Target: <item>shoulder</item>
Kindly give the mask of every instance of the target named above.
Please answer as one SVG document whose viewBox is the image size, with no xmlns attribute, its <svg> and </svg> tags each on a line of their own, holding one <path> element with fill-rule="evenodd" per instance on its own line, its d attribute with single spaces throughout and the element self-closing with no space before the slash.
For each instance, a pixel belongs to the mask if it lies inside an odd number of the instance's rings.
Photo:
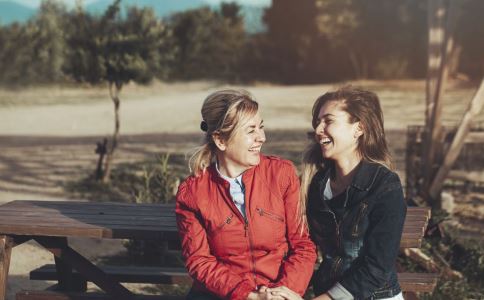
<svg viewBox="0 0 484 300">
<path fill-rule="evenodd" d="M 204 171 L 203 173 L 197 176 L 191 175 L 188 177 L 179 185 L 176 197 L 177 202 L 181 202 L 188 203 L 192 202 L 193 200 L 194 191 L 199 190 L 200 186 L 205 185 L 208 177 L 209 176 L 208 171 Z"/>
<path fill-rule="evenodd" d="M 376 177 L 375 183 L 379 188 L 380 191 L 383 192 L 395 189 L 401 189 L 402 187 L 400 179 L 397 173 L 382 165 L 379 165 L 379 171 L 377 176 Z"/>
<path fill-rule="evenodd" d="M 295 172 L 296 170 L 294 164 L 290 161 L 276 156 L 268 155 L 270 156 L 261 155 L 260 167 L 267 170 L 274 171 L 278 171 L 280 172 L 282 170 L 287 171 L 291 171 Z"/>
</svg>

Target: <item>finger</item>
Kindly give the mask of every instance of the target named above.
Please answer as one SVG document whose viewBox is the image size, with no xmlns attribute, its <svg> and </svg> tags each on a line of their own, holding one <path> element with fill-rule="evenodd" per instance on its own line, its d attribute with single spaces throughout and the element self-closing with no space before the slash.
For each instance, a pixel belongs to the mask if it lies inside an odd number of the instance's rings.
<svg viewBox="0 0 484 300">
<path fill-rule="evenodd" d="M 261 292 L 267 292 L 268 288 L 267 286 L 261 286 L 258 291 Z"/>
</svg>

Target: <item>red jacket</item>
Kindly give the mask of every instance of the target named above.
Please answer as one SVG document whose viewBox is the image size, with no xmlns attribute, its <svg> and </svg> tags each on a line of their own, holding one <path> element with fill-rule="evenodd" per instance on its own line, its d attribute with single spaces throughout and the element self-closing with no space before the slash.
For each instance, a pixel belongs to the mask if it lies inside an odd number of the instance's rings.
<svg viewBox="0 0 484 300">
<path fill-rule="evenodd" d="M 205 172 L 197 177 L 191 176 L 180 185 L 177 195 L 176 210 L 177 222 L 182 244 L 182 251 L 189 272 L 194 281 L 194 289 L 208 291 L 224 299 L 246 299 L 249 293 L 262 285 L 271 286 L 284 285 L 301 295 L 304 294 L 312 274 L 316 255 L 315 247 L 305 229 L 302 233 L 297 221 L 297 211 L 299 196 L 299 182 L 291 163 L 276 157 L 261 156 L 260 164 L 244 172 L 242 179 L 245 189 L 246 221 L 233 203 L 229 191 L 229 183 L 220 177 L 213 164 Z"/>
</svg>

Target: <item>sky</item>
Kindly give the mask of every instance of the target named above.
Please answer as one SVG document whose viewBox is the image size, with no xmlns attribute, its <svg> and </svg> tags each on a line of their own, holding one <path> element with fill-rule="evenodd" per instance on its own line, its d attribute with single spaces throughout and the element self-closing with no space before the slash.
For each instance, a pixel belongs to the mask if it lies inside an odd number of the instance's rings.
<svg viewBox="0 0 484 300">
<path fill-rule="evenodd" d="M 271 2 L 271 0 L 232 0 L 232 1 L 245 4 L 252 5 L 261 5 L 268 6 Z M 17 2 L 29 7 L 36 8 L 38 7 L 41 1 L 42 0 L 9 0 L 8 1 Z M 73 7 L 76 2 L 76 0 L 58 0 L 65 3 L 69 7 Z M 210 4 L 215 4 L 215 5 L 223 1 L 224 0 L 206 0 L 204 1 Z M 97 1 L 95 0 L 83 0 L 84 5 L 86 5 L 90 3 Z M 3 1 L 7 1 L 7 0 L 0 0 L 0 2 Z M 161 0 L 152 0 L 155 1 L 163 1 Z M 227 0 L 225 1 L 228 2 Z"/>
</svg>

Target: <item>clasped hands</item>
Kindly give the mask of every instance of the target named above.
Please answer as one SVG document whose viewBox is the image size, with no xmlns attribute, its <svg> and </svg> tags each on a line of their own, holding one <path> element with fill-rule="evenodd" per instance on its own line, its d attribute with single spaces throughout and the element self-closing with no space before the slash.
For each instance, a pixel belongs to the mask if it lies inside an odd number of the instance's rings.
<svg viewBox="0 0 484 300">
<path fill-rule="evenodd" d="M 269 288 L 265 286 L 261 286 L 257 292 L 253 292 L 249 294 L 248 300 L 304 300 L 300 295 L 288 288 L 284 286 L 275 287 L 273 288 Z"/>
</svg>

